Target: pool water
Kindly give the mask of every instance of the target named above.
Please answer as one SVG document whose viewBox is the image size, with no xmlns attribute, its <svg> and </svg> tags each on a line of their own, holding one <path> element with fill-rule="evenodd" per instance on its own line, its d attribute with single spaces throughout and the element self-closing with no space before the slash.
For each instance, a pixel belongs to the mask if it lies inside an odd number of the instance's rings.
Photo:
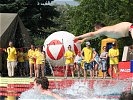
<svg viewBox="0 0 133 100">
<path fill-rule="evenodd" d="M 81 80 L 76 80 L 69 86 L 65 87 L 68 83 L 68 80 L 64 80 L 63 83 L 64 87 L 66 88 L 54 89 L 52 91 L 58 94 L 64 98 L 69 99 L 76 99 L 81 100 L 85 99 L 90 100 L 118 100 L 120 95 L 123 91 L 130 90 L 132 82 L 132 80 L 130 79 L 120 80 L 110 79 L 108 80 L 85 80 L 87 81 Z M 34 100 L 34 98 L 39 100 L 40 95 L 38 91 L 33 89 L 31 90 L 29 90 L 25 93 L 21 93 L 24 94 L 20 96 L 20 99 L 21 100 L 21 98 L 25 98 L 26 99 L 30 98 L 30 93 L 31 95 L 31 96 Z M 55 82 L 56 86 L 58 86 L 58 83 Z M 33 95 L 35 96 L 32 96 Z"/>
</svg>

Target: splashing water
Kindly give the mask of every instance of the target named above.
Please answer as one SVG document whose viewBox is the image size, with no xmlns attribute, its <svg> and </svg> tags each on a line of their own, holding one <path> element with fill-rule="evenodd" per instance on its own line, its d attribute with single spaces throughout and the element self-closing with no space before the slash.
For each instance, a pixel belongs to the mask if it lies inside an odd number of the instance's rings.
<svg viewBox="0 0 133 100">
<path fill-rule="evenodd" d="M 123 91 L 127 90 L 128 86 L 129 88 L 131 84 L 131 80 L 91 80 L 84 82 L 81 80 L 80 81 L 76 81 L 74 84 L 69 87 L 64 89 L 58 90 L 57 89 L 53 90 L 54 92 L 59 93 L 59 94 L 67 99 L 85 99 L 90 100 L 88 99 L 95 100 L 118 100 L 118 99 L 120 95 Z"/>
<path fill-rule="evenodd" d="M 119 97 L 122 92 L 126 90 L 131 86 L 132 82 L 130 79 L 128 80 L 89 80 L 85 81 L 81 80 L 76 80 L 78 81 L 75 80 L 74 84 L 73 84 L 69 87 L 62 89 L 55 89 L 52 91 L 67 99 L 76 99 L 81 100 L 85 99 L 90 100 L 118 100 Z M 25 91 L 25 92 L 21 94 L 20 99 L 20 100 L 27 99 L 31 99 L 31 98 L 35 100 L 43 99 L 41 98 L 42 96 L 38 90 L 34 89 L 29 89 L 31 90 Z M 48 97 L 44 96 L 48 99 L 52 99 L 53 98 L 46 96 Z"/>
<path fill-rule="evenodd" d="M 40 92 L 32 88 L 33 89 L 30 89 L 22 93 L 19 99 L 20 100 L 25 100 L 28 99 L 26 100 L 30 99 L 34 99 L 38 100 L 38 99 L 40 96 Z"/>
<path fill-rule="evenodd" d="M 96 79 L 98 80 L 85 80 L 87 81 L 81 80 L 75 80 L 73 84 L 72 85 L 68 87 L 67 82 L 69 80 L 64 80 L 62 85 L 65 87 L 67 86 L 67 88 L 61 89 L 53 89 L 53 93 L 54 92 L 65 98 L 70 100 L 71 99 L 85 100 L 83 99 L 92 100 L 118 100 L 118 99 L 120 95 L 123 91 L 129 90 L 129 89 L 133 83 L 132 84 L 132 79 L 118 80 L 102 80 Z M 42 95 L 39 90 L 38 90 L 34 88 L 31 89 L 22 93 L 19 100 L 31 99 L 34 100 L 40 100 L 45 99 L 49 100 L 56 99 L 54 98 L 46 95 Z M 56 81 L 52 67 L 49 61 L 48 62 L 53 73 L 54 81 L 56 88 L 59 88 L 58 84 L 59 85 Z"/>
</svg>

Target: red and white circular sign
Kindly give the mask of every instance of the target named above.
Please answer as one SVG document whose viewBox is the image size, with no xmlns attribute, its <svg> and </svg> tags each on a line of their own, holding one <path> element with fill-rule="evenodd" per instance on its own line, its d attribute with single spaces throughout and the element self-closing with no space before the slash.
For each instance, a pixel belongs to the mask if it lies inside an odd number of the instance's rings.
<svg viewBox="0 0 133 100">
<path fill-rule="evenodd" d="M 53 66 L 64 66 L 65 64 L 65 60 L 64 55 L 65 51 L 69 50 L 68 49 L 68 45 L 71 45 L 72 49 L 73 50 L 74 50 L 77 55 L 77 53 L 80 49 L 81 51 L 81 44 L 77 43 L 75 42 L 77 41 L 73 41 L 75 36 L 72 34 L 68 32 L 64 31 L 59 31 L 57 32 L 56 32 L 52 34 L 45 40 L 44 45 L 44 51 L 46 52 L 46 56 L 47 58 Z"/>
</svg>

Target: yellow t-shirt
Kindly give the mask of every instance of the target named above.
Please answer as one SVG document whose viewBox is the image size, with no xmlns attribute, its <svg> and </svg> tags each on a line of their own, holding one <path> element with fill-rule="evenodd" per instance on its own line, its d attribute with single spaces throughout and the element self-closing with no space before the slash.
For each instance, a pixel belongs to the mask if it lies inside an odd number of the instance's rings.
<svg viewBox="0 0 133 100">
<path fill-rule="evenodd" d="M 31 49 L 29 50 L 28 51 L 29 63 L 32 64 L 36 63 L 35 62 L 35 51 Z"/>
<path fill-rule="evenodd" d="M 16 61 L 17 59 L 17 55 L 16 48 L 14 47 L 8 47 L 7 50 L 8 55 L 7 60 L 10 61 Z"/>
<path fill-rule="evenodd" d="M 24 53 L 22 52 L 18 52 L 18 62 L 24 62 Z"/>
<path fill-rule="evenodd" d="M 119 60 L 118 55 L 119 57 L 119 51 L 120 50 L 116 49 L 111 48 L 109 51 L 110 63 L 111 64 L 118 64 Z M 116 57 L 111 57 L 114 56 Z"/>
<path fill-rule="evenodd" d="M 74 61 L 75 53 L 72 51 L 69 50 L 65 52 L 64 56 L 66 59 L 65 64 L 74 64 Z"/>
<path fill-rule="evenodd" d="M 92 48 L 90 48 L 84 47 L 82 51 L 84 52 L 84 61 L 88 63 L 90 63 L 90 61 L 91 61 L 93 56 L 93 52 Z"/>
<path fill-rule="evenodd" d="M 37 51 L 35 53 L 36 60 L 36 64 L 43 64 L 43 63 L 45 59 L 44 55 L 41 53 L 43 52 Z"/>
</svg>

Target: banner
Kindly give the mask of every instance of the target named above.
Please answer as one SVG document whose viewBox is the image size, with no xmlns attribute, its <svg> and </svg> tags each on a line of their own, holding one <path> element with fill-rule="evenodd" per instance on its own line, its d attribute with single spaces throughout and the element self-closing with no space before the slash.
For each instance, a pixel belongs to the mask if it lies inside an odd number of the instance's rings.
<svg viewBox="0 0 133 100">
<path fill-rule="evenodd" d="M 121 79 L 132 78 L 133 77 L 133 73 L 131 73 L 130 68 L 130 61 L 128 62 L 119 62 L 118 66 L 119 70 L 119 79 Z M 113 72 L 113 78 L 116 78 L 116 74 L 117 73 Z M 110 73 L 110 68 L 109 71 Z"/>
</svg>

